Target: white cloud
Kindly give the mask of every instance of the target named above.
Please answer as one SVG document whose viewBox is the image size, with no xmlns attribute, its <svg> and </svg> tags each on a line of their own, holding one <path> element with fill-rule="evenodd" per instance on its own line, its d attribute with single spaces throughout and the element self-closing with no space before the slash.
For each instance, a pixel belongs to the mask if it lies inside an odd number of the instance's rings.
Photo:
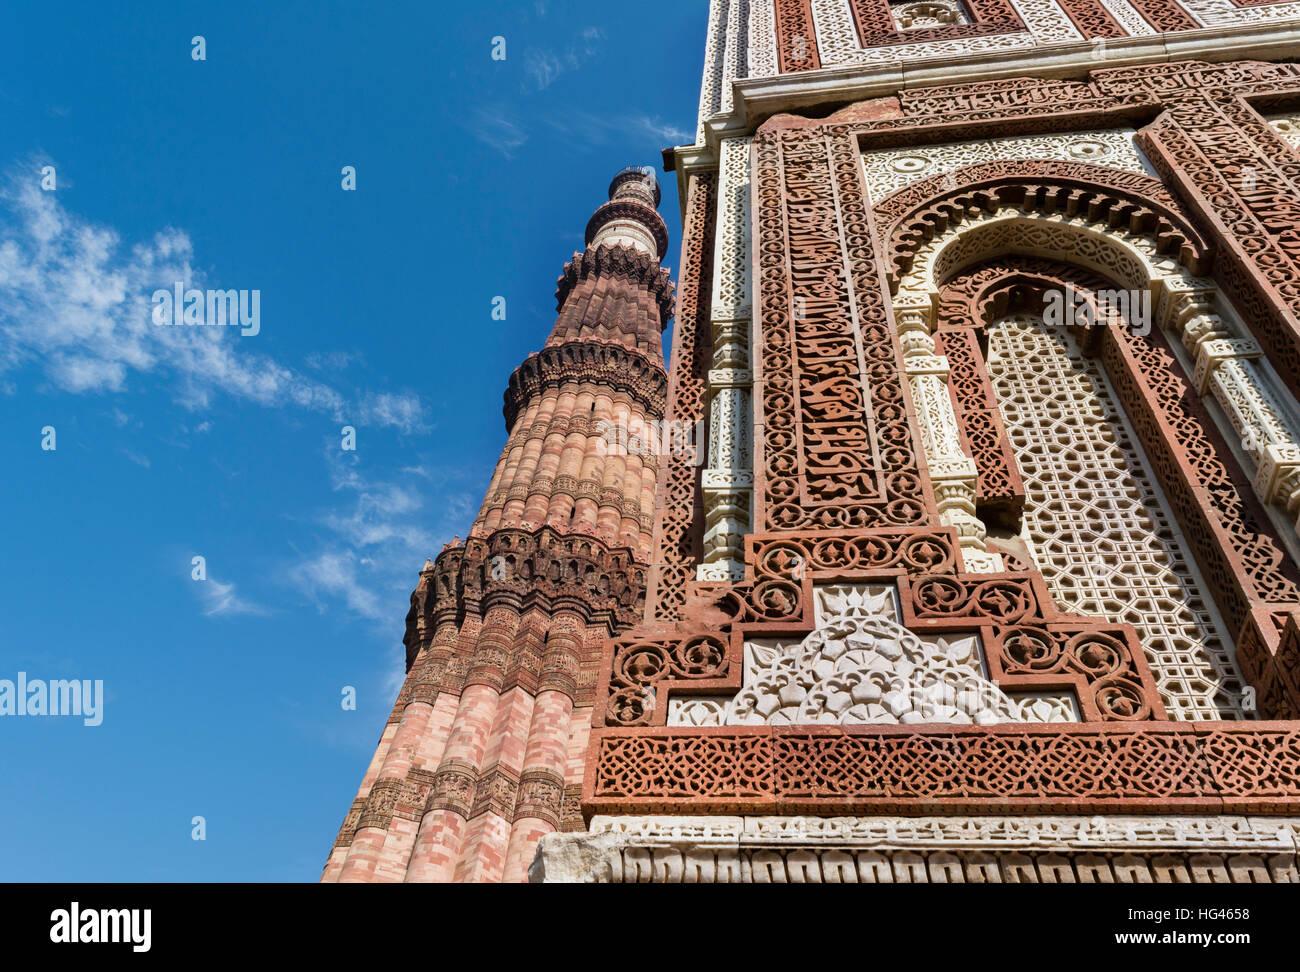
<svg viewBox="0 0 1300 972">
<path fill-rule="evenodd" d="M 263 615 L 267 613 L 265 609 L 239 597 L 233 583 L 221 583 L 210 576 L 207 580 L 194 582 L 204 605 L 202 613 L 207 616 L 252 615 Z"/>
<path fill-rule="evenodd" d="M 682 127 L 643 114 L 633 115 L 601 115 L 569 107 L 562 112 L 548 112 L 540 119 L 553 130 L 567 136 L 580 137 L 593 144 L 626 143 L 629 138 L 651 138 L 660 143 L 682 144 L 693 141 L 693 133 Z"/>
<path fill-rule="evenodd" d="M 585 27 L 560 50 L 530 48 L 524 51 L 524 71 L 531 78 L 536 89 L 543 90 L 555 82 L 562 74 L 578 69 L 601 52 L 601 43 L 604 39 L 603 31 L 597 27 Z"/>
<path fill-rule="evenodd" d="M 332 444 L 326 452 L 333 490 L 344 499 L 336 509 L 318 514 L 315 521 L 327 531 L 318 548 L 288 571 L 289 580 L 323 612 L 339 607 L 382 624 L 384 637 L 393 638 L 395 620 L 404 617 L 407 600 L 426 558 L 435 556 L 455 532 L 463 533 L 476 511 L 470 492 L 458 488 L 451 475 L 432 473 L 423 463 L 380 476 L 365 473 L 356 453 L 342 453 Z M 426 508 L 427 497 L 437 497 L 433 513 Z"/>
<path fill-rule="evenodd" d="M 35 364 L 55 387 L 74 394 L 120 392 L 143 375 L 171 378 L 175 397 L 190 409 L 210 407 L 214 395 L 225 395 L 270 407 L 292 406 L 342 419 L 354 407 L 365 421 L 410 432 L 424 428 L 424 407 L 414 393 L 346 395 L 262 354 L 233 327 L 163 327 L 152 323 L 152 294 L 179 281 L 200 289 L 206 286 L 203 274 L 194 267 L 192 243 L 186 233 L 169 227 L 147 241 L 127 246 L 113 229 L 91 224 L 65 209 L 54 192 L 43 192 L 33 180 L 13 176 L 0 195 L 0 372 Z"/>
<path fill-rule="evenodd" d="M 412 393 L 393 394 L 386 393 L 366 393 L 362 398 L 360 409 L 362 423 L 370 425 L 389 426 L 405 429 L 419 428 L 422 424 L 424 408 L 418 396 Z"/>
<path fill-rule="evenodd" d="M 498 151 L 507 158 L 513 158 L 514 154 L 528 139 L 528 134 L 518 122 L 509 116 L 509 110 L 501 107 L 479 107 L 474 112 L 471 121 L 466 127 L 473 137 Z"/>
<path fill-rule="evenodd" d="M 392 617 L 381 608 L 382 599 L 359 577 L 357 558 L 351 550 L 324 552 L 302 563 L 295 571 L 293 577 L 298 586 L 312 597 L 320 611 L 327 611 L 329 603 L 340 604 L 367 619 L 392 621 Z"/>
<path fill-rule="evenodd" d="M 656 118 L 640 115 L 629 119 L 629 126 L 634 130 L 638 129 L 656 139 L 669 142 L 673 145 L 679 145 L 694 141 L 694 133 L 670 123 L 665 123 Z"/>
<path fill-rule="evenodd" d="M 540 108 L 503 103 L 479 106 L 461 125 L 472 136 L 510 159 L 528 141 L 538 122 L 562 134 L 598 144 L 613 142 L 625 143 L 628 138 L 651 138 L 660 143 L 682 144 L 693 141 L 694 130 L 645 115 L 600 115 L 584 111 L 571 102 Z M 563 75 L 580 69 L 603 52 L 604 33 L 599 27 L 585 27 L 562 48 L 527 48 L 523 55 L 523 71 L 530 82 L 521 86 L 524 96 L 545 91 Z"/>
<path fill-rule="evenodd" d="M 648 115 L 620 115 L 612 117 L 586 112 L 567 104 L 561 109 L 547 108 L 524 117 L 517 108 L 497 104 L 490 108 L 479 107 L 465 125 L 466 130 L 475 138 L 498 151 L 506 158 L 513 158 L 518 149 L 530 139 L 529 126 L 540 124 L 567 138 L 578 138 L 590 145 L 616 145 L 624 150 L 629 139 L 649 138 L 661 146 L 685 144 L 694 141 L 693 131 Z"/>
<path fill-rule="evenodd" d="M 304 360 L 312 368 L 323 371 L 340 372 L 346 370 L 354 361 L 358 361 L 362 357 L 358 352 L 337 350 L 326 352 L 312 352 L 307 355 Z"/>
<path fill-rule="evenodd" d="M 533 80 L 537 89 L 542 90 L 548 87 L 563 73 L 565 69 L 558 55 L 551 50 L 541 50 L 531 49 L 525 52 L 525 70 Z"/>
<path fill-rule="evenodd" d="M 76 393 L 105 390 L 120 391 L 126 376 L 126 368 L 122 362 L 83 357 L 79 355 L 56 354 L 50 359 L 49 374 L 64 389 Z"/>
<path fill-rule="evenodd" d="M 147 469 L 151 467 L 151 462 L 149 458 L 131 449 L 123 448 L 118 451 L 132 462 L 142 467 Z"/>
</svg>

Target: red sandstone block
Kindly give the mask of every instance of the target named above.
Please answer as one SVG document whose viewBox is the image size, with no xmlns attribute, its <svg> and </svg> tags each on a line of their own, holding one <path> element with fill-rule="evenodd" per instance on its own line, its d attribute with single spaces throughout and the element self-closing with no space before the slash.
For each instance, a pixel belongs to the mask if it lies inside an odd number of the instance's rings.
<svg viewBox="0 0 1300 972">
<path fill-rule="evenodd" d="M 482 761 L 497 702 L 497 693 L 491 687 L 483 685 L 472 685 L 467 687 L 461 699 L 444 754 L 444 759 L 454 758 L 477 765 Z"/>
<path fill-rule="evenodd" d="M 568 761 L 565 774 L 566 782 L 574 783 L 581 782 L 587 761 L 588 747 L 591 729 L 592 708 L 588 707 L 574 708 L 571 726 L 568 749 Z"/>
<path fill-rule="evenodd" d="M 368 767 L 360 787 L 358 796 L 364 799 L 368 794 L 371 787 L 378 776 L 392 739 L 397 732 L 398 726 L 391 723 L 386 725 L 380 739 L 375 753 Z"/>
<path fill-rule="evenodd" d="M 438 696 L 424 733 L 419 742 L 412 760 L 412 768 L 431 772 L 435 770 L 444 753 L 460 698 L 447 692 Z"/>
</svg>

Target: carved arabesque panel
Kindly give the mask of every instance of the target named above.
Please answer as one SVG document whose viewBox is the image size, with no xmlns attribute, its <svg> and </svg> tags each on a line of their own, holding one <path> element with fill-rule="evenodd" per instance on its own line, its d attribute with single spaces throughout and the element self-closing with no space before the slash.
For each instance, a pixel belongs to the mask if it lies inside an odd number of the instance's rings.
<svg viewBox="0 0 1300 972">
<path fill-rule="evenodd" d="M 1135 129 L 1107 129 L 1032 136 L 1015 136 L 914 147 L 867 150 L 863 154 L 868 187 L 873 203 L 879 203 L 897 190 L 921 180 L 979 163 L 1019 160 L 1055 160 L 1063 162 L 1083 162 L 1146 175 L 1155 175 L 1135 144 Z"/>
<path fill-rule="evenodd" d="M 762 489 L 756 483 L 756 521 L 760 529 L 796 529 L 920 524 L 926 519 L 925 486 L 918 472 L 902 388 L 898 352 L 888 328 L 882 289 L 873 261 L 862 258 L 874 250 L 856 158 L 842 129 L 827 134 L 791 131 L 757 137 L 760 338 L 757 350 L 765 422 L 761 441 Z M 860 255 L 848 269 L 842 256 L 845 250 Z"/>
<path fill-rule="evenodd" d="M 707 413 L 707 374 L 711 357 L 710 306 L 716 208 L 716 178 L 709 173 L 691 176 L 674 328 L 673 349 L 668 394 L 669 414 L 685 428 L 695 428 Z M 656 620 L 675 620 L 685 599 L 685 584 L 693 577 L 698 554 L 698 522 L 702 514 L 698 470 L 685 450 L 675 450 L 661 464 L 657 495 L 659 511 L 655 530 L 655 557 L 651 572 L 649 615 Z"/>
</svg>

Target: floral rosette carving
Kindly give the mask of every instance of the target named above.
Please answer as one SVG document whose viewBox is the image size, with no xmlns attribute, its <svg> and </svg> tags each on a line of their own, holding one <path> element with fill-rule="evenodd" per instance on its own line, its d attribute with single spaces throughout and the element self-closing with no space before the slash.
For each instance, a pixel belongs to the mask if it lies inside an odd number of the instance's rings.
<svg viewBox="0 0 1300 972">
<path fill-rule="evenodd" d="M 984 724 L 1027 721 L 1019 705 L 983 676 L 972 638 L 928 643 L 884 616 L 837 618 L 788 649 L 750 645 L 760 669 L 725 710 L 724 725 L 854 724 L 904 724 L 927 723 Z"/>
</svg>

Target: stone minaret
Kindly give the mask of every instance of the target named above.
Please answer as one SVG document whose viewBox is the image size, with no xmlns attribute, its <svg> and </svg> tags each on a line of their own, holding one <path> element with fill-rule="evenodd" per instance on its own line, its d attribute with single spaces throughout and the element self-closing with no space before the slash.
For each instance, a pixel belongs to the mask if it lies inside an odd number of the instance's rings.
<svg viewBox="0 0 1300 972">
<path fill-rule="evenodd" d="M 660 335 L 672 313 L 672 283 L 660 262 L 668 243 L 653 170 L 631 167 L 620 172 L 587 226 L 585 251 L 573 254 L 557 284 L 558 320 L 541 351 L 528 356 L 509 379 L 503 410 L 509 435 L 481 508 L 464 544 L 450 544 L 421 573 L 406 621 L 407 677 L 324 871 L 323 881 L 523 881 L 540 836 L 560 829 L 584 829 L 578 806 L 599 652 L 609 635 L 627 628 L 642 617 L 658 468 L 657 429 L 665 413 L 666 382 Z"/>
</svg>

